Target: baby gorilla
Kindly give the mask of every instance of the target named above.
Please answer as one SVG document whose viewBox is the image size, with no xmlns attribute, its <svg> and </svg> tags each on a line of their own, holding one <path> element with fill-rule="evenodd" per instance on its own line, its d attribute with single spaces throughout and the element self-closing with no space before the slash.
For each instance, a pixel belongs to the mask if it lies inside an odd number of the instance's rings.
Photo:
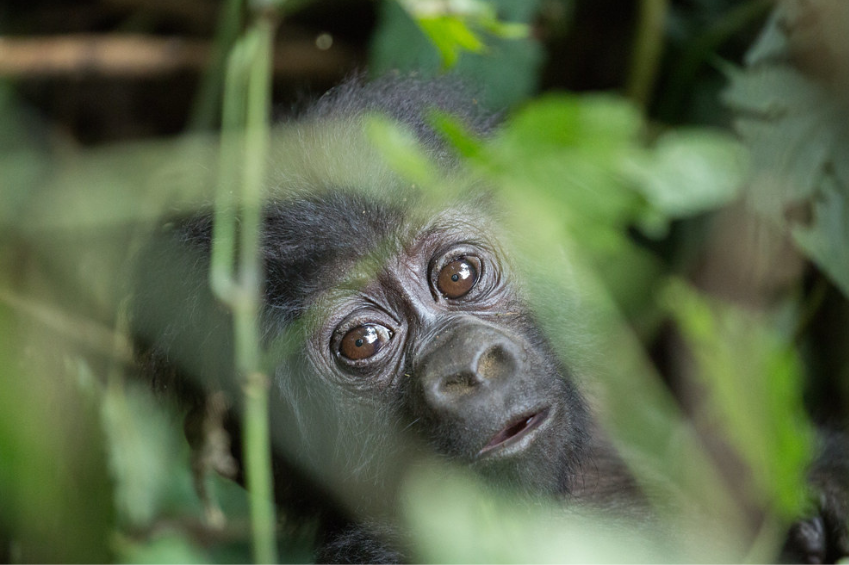
<svg viewBox="0 0 849 565">
<path fill-rule="evenodd" d="M 433 107 L 452 114 L 473 131 L 486 136 L 497 122 L 451 81 L 386 79 L 369 84 L 353 81 L 332 91 L 280 133 L 264 216 L 261 249 L 265 272 L 261 330 L 273 386 L 271 406 L 276 498 L 288 516 L 316 517 L 322 523 L 320 561 L 396 561 L 405 558 L 385 524 L 392 522 L 397 487 L 410 463 L 432 454 L 469 466 L 495 483 L 532 494 L 546 494 L 624 513 L 647 512 L 632 480 L 595 425 L 583 397 L 523 301 L 515 275 L 500 246 L 485 192 L 471 190 L 441 210 L 433 210 L 419 192 L 396 174 L 363 135 L 363 118 L 375 111 L 408 126 L 448 179 L 461 163 L 427 124 L 426 113 Z M 224 391 L 236 405 L 228 425 L 239 457 L 239 384 L 233 375 L 231 318 L 210 294 L 207 283 L 212 234 L 211 214 L 201 213 L 162 225 L 140 256 L 132 318 L 143 368 L 155 389 L 177 397 L 197 412 L 210 392 Z M 796 533 L 800 546 L 811 540 L 810 528 Z"/>
</svg>

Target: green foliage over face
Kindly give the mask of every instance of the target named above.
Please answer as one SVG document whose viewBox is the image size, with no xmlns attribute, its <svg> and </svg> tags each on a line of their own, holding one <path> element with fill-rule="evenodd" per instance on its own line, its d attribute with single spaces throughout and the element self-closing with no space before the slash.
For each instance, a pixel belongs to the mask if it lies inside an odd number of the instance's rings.
<svg viewBox="0 0 849 565">
<path fill-rule="evenodd" d="M 494 494 L 460 469 L 425 469 L 410 478 L 405 489 L 403 513 L 412 533 L 412 541 L 417 561 L 431 563 L 574 563 L 597 562 L 673 562 L 686 558 L 672 542 L 651 537 L 650 529 L 605 518 L 601 512 L 575 510 L 564 512 L 561 506 L 550 501 L 534 501 Z"/>
<path fill-rule="evenodd" d="M 622 98 L 606 95 L 581 96 L 560 94 L 541 97 L 516 111 L 491 139 L 477 139 L 449 116 L 434 113 L 433 120 L 453 146 L 465 157 L 475 179 L 497 190 L 510 211 L 527 210 L 526 220 L 538 234 L 538 238 L 554 246 L 573 245 L 601 272 L 604 281 L 624 307 L 647 303 L 647 296 L 634 288 L 647 292 L 657 268 L 652 258 L 634 245 L 627 233 L 630 226 L 640 227 L 648 237 L 664 235 L 670 221 L 713 210 L 735 199 L 746 173 L 747 153 L 730 135 L 712 130 L 681 130 L 663 134 L 650 146 L 643 141 L 644 122 L 636 108 Z M 421 183 L 423 156 L 417 155 L 414 144 L 391 143 L 392 163 L 410 180 Z M 554 216 L 539 215 L 540 210 L 558 211 Z M 392 135 L 400 139 L 404 134 L 399 132 Z"/>
</svg>

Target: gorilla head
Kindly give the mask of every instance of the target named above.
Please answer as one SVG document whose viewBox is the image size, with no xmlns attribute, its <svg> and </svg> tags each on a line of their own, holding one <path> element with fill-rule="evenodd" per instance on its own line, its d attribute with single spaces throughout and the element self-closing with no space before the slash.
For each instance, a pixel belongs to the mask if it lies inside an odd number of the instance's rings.
<svg viewBox="0 0 849 565">
<path fill-rule="evenodd" d="M 261 252 L 265 271 L 261 334 L 274 387 L 272 413 L 278 503 L 326 515 L 326 490 L 346 493 L 348 508 L 374 498 L 374 487 L 392 483 L 395 470 L 407 463 L 407 451 L 421 449 L 473 468 L 496 483 L 535 493 L 571 493 L 591 443 L 589 418 L 584 401 L 522 299 L 521 286 L 502 250 L 486 191 L 473 187 L 435 208 L 421 192 L 391 170 L 362 133 L 364 117 L 375 111 L 407 126 L 447 179 L 461 171 L 458 160 L 427 123 L 426 114 L 432 107 L 450 113 L 474 131 L 485 136 L 497 121 L 452 82 L 388 79 L 365 85 L 355 80 L 332 92 L 281 131 L 264 212 Z M 211 391 L 224 390 L 238 404 L 239 387 L 233 375 L 231 320 L 209 291 L 207 282 L 212 233 L 211 213 L 201 212 L 163 224 L 140 255 L 132 317 L 144 370 L 154 387 L 195 406 Z M 366 494 L 351 497 L 364 483 Z"/>
<path fill-rule="evenodd" d="M 292 375 L 307 372 L 309 383 L 301 383 L 302 395 L 314 395 L 306 387 L 321 387 L 336 407 L 354 402 L 366 405 L 399 428 L 413 430 L 438 452 L 525 489 L 564 492 L 570 489 L 571 477 L 586 445 L 585 405 L 523 303 L 518 286 L 489 223 L 476 206 L 456 204 L 430 218 L 411 220 L 409 210 L 343 191 L 332 191 L 299 200 L 276 202 L 266 210 L 264 250 L 267 272 L 267 336 L 279 333 L 281 325 L 311 310 L 303 347 L 297 354 L 304 359 L 300 371 L 293 371 L 289 362 L 276 366 L 275 378 L 285 396 L 291 398 Z"/>
</svg>

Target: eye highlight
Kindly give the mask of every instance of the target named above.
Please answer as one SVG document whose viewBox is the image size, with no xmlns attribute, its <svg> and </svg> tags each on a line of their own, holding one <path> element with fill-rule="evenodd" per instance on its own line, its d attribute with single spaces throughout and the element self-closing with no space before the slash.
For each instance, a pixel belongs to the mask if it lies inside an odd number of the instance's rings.
<svg viewBox="0 0 849 565">
<path fill-rule="evenodd" d="M 443 266 L 439 271 L 436 281 L 437 289 L 446 297 L 452 299 L 460 298 L 470 292 L 477 282 L 479 275 L 479 264 L 470 257 L 465 257 L 452 260 Z"/>
<path fill-rule="evenodd" d="M 339 353 L 348 360 L 357 361 L 370 358 L 377 354 L 390 340 L 392 336 L 391 330 L 383 326 L 375 324 L 365 324 L 354 328 L 347 332 L 343 337 L 339 345 Z"/>
</svg>

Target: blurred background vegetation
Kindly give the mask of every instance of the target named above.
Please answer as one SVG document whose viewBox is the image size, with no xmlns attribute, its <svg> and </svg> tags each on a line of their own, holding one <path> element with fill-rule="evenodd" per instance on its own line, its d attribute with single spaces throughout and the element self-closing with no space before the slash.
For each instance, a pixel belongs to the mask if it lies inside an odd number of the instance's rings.
<svg viewBox="0 0 849 565">
<path fill-rule="evenodd" d="M 137 234 L 166 211 L 191 208 L 217 183 L 216 131 L 220 129 L 227 53 L 267 21 L 276 26 L 268 73 L 273 113 L 282 116 L 355 72 L 457 73 L 481 91 L 481 104 L 505 111 L 505 127 L 491 139 L 476 139 L 448 116 L 436 116 L 437 126 L 468 160 L 470 175 L 485 179 L 512 213 L 507 228 L 524 235 L 513 244 L 527 274 L 533 305 L 570 362 L 602 399 L 604 422 L 644 484 L 666 484 L 664 519 L 697 533 L 672 548 L 586 519 L 489 497 L 469 478 L 435 484 L 427 473 L 408 481 L 405 513 L 419 560 L 471 562 L 722 559 L 768 561 L 776 554 L 789 521 L 811 509 L 803 474 L 816 450 L 815 428 L 844 429 L 849 405 L 849 126 L 846 102 L 849 83 L 849 5 L 839 0 L 410 0 L 7 0 L 0 5 L 0 561 L 234 562 L 252 559 L 248 498 L 239 486 L 210 475 L 207 501 L 196 495 L 181 418 L 157 405 L 132 379 L 132 352 L 122 314 L 126 260 L 139 244 Z M 433 185 L 425 159 L 395 126 L 375 121 L 369 134 L 403 176 Z M 282 561 L 310 561 L 311 528 L 277 517 L 276 549 Z M 580 321 L 580 327 L 563 328 L 564 319 Z"/>
</svg>

